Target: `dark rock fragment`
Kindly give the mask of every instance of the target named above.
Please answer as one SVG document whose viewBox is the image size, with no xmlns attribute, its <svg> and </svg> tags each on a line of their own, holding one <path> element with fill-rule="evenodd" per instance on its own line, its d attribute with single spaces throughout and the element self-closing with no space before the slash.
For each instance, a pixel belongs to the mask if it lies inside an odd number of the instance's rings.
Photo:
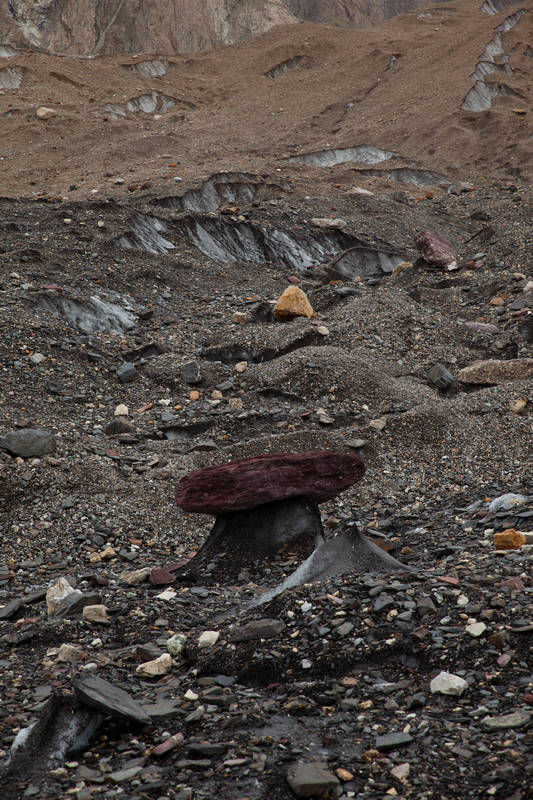
<svg viewBox="0 0 533 800">
<path fill-rule="evenodd" d="M 268 639 L 279 635 L 285 629 L 285 625 L 282 620 L 268 619 L 254 620 L 242 626 L 234 627 L 229 636 L 229 641 L 235 642 L 240 641 L 246 641 L 258 639 Z"/>
<path fill-rule="evenodd" d="M 180 372 L 180 376 L 182 381 L 187 384 L 192 385 L 200 383 L 201 379 L 201 375 L 200 370 L 198 365 L 196 361 L 192 361 L 182 365 Z"/>
<path fill-rule="evenodd" d="M 454 382 L 454 377 L 442 364 L 437 362 L 432 366 L 428 372 L 428 379 L 439 389 L 444 391 L 450 388 Z"/>
<path fill-rule="evenodd" d="M 117 377 L 121 383 L 129 383 L 134 381 L 140 376 L 135 366 L 132 362 L 124 362 L 117 368 L 116 373 Z"/>
<path fill-rule="evenodd" d="M 409 734 L 401 732 L 397 732 L 376 737 L 375 747 L 378 751 L 385 752 L 410 743 L 413 741 L 413 737 Z"/>
<path fill-rule="evenodd" d="M 7 450 L 14 456 L 19 456 L 23 458 L 40 457 L 48 454 L 54 451 L 56 446 L 55 438 L 52 432 L 42 429 L 33 429 L 27 428 L 17 431 L 12 431 L 5 436 L 0 438 L 0 447 Z"/>
</svg>

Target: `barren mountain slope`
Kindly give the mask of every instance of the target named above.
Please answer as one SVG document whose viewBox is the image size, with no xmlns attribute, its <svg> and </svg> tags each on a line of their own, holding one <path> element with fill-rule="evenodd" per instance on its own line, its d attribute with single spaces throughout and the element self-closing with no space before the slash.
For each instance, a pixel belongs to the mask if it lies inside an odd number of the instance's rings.
<svg viewBox="0 0 533 800">
<path fill-rule="evenodd" d="M 529 43 L 533 40 L 533 16 L 526 3 L 495 15 L 484 14 L 468 0 L 452 5 L 439 5 L 421 14 L 417 10 L 365 31 L 308 24 L 281 26 L 257 39 L 192 57 L 103 57 L 81 60 L 20 51 L 0 60 L 0 120 L 3 193 L 79 196 L 87 192 L 115 192 L 117 177 L 137 188 L 148 180 L 157 190 L 174 185 L 174 179 L 226 169 L 266 168 L 279 161 L 288 169 L 303 169 L 282 159 L 306 151 L 374 145 L 402 158 L 382 163 L 388 177 L 405 179 L 405 173 L 390 172 L 391 167 L 419 166 L 452 179 L 468 177 L 478 182 L 491 176 L 528 179 L 532 174 L 532 108 L 533 60 Z M 378 165 L 360 164 L 365 172 L 345 172 L 346 181 L 376 181 Z M 53 116 L 45 121 L 35 116 L 39 106 L 51 107 Z M 308 165 L 318 180 L 325 177 L 324 171 Z"/>
<path fill-rule="evenodd" d="M 426 4 L 425 0 L 324 0 L 222 0 L 152 0 L 145 2 L 130 0 L 48 0 L 36 4 L 27 0 L 11 0 L 0 7 L 0 41 L 20 46 L 29 45 L 49 52 L 85 55 L 157 51 L 165 54 L 200 50 L 216 45 L 233 43 L 265 32 L 274 26 L 303 20 L 362 26 L 377 23 L 394 15 Z"/>
</svg>

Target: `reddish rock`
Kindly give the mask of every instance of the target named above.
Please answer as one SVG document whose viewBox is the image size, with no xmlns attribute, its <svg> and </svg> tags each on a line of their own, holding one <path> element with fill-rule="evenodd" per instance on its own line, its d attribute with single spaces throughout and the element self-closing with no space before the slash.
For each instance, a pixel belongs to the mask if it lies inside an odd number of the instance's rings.
<svg viewBox="0 0 533 800">
<path fill-rule="evenodd" d="M 456 252 L 450 242 L 440 235 L 425 230 L 415 236 L 415 243 L 422 259 L 426 262 L 436 267 L 443 268 L 449 271 L 458 269 Z"/>
<path fill-rule="evenodd" d="M 176 504 L 186 511 L 217 515 L 227 512 L 248 509 L 279 500 L 297 497 L 304 497 L 318 503 L 332 498 L 361 479 L 365 471 L 365 466 L 359 455 L 328 450 L 294 454 L 270 454 L 210 467 L 193 472 L 181 479 L 176 488 Z"/>
<path fill-rule="evenodd" d="M 175 579 L 174 574 L 170 570 L 160 567 L 154 567 L 150 574 L 150 582 L 155 585 L 164 585 L 172 583 Z"/>
<path fill-rule="evenodd" d="M 151 751 L 153 755 L 157 756 L 161 756 L 165 754 L 171 750 L 179 746 L 184 742 L 184 738 L 182 733 L 177 733 L 168 738 L 158 745 Z"/>
</svg>

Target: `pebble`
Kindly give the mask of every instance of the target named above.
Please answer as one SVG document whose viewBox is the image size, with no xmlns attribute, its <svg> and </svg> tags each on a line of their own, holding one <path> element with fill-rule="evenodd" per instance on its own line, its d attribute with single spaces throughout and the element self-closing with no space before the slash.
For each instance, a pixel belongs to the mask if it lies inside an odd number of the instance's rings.
<svg viewBox="0 0 533 800">
<path fill-rule="evenodd" d="M 125 362 L 119 366 L 116 371 L 116 374 L 120 382 L 124 384 L 132 382 L 138 378 L 139 374 L 134 364 L 130 362 Z"/>
<path fill-rule="evenodd" d="M 118 417 L 121 416 L 128 416 L 129 412 L 128 406 L 124 404 L 118 404 L 115 409 L 114 412 L 114 416 Z"/>
<path fill-rule="evenodd" d="M 491 717 L 485 717 L 482 721 L 482 725 L 489 730 L 503 730 L 523 727 L 529 724 L 533 719 L 533 714 L 526 711 L 516 711 L 511 713 L 499 716 Z"/>
<path fill-rule="evenodd" d="M 57 111 L 49 107 L 43 106 L 39 106 L 36 111 L 36 116 L 38 119 L 45 120 L 53 118 L 57 115 Z"/>
</svg>

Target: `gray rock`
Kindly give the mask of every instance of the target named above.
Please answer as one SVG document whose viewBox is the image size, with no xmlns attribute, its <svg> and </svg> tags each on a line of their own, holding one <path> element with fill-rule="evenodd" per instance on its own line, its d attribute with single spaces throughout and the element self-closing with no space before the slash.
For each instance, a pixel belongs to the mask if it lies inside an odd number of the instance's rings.
<svg viewBox="0 0 533 800">
<path fill-rule="evenodd" d="M 4 605 L 0 607 L 0 620 L 7 620 L 16 613 L 23 604 L 22 599 L 18 598 L 14 598 L 8 602 Z"/>
<path fill-rule="evenodd" d="M 322 795 L 332 789 L 337 788 L 340 784 L 336 776 L 327 768 L 327 764 L 322 762 L 309 762 L 311 763 L 295 764 L 289 767 L 287 774 L 287 781 L 293 792 L 299 797 L 312 797 L 318 795 Z"/>
<path fill-rule="evenodd" d="M 132 698 L 130 694 L 111 683 L 101 678 L 89 675 L 81 678 L 75 685 L 75 693 L 79 700 L 87 706 L 119 718 L 126 718 L 141 723 L 149 723 L 151 718 L 136 701 Z"/>
<path fill-rule="evenodd" d="M 441 390 L 446 390 L 452 386 L 454 382 L 454 377 L 441 363 L 437 362 L 432 366 L 428 372 L 428 378 L 435 386 Z"/>
<path fill-rule="evenodd" d="M 374 611 L 379 612 L 391 606 L 394 606 L 395 601 L 393 597 L 384 592 L 379 595 L 375 601 L 374 606 Z"/>
<path fill-rule="evenodd" d="M 346 636 L 347 635 L 353 630 L 354 626 L 353 624 L 349 622 L 345 622 L 338 627 L 337 630 L 338 635 L 342 636 Z"/>
<path fill-rule="evenodd" d="M 139 374 L 134 364 L 130 362 L 125 362 L 119 366 L 116 371 L 116 374 L 121 383 L 127 383 L 132 382 L 138 378 Z"/>
<path fill-rule="evenodd" d="M 66 596 L 56 604 L 53 614 L 52 616 L 66 618 L 74 616 L 83 611 L 84 607 L 99 604 L 101 601 L 101 597 L 97 592 L 93 592 L 85 594 L 77 590 L 75 590 Z"/>
<path fill-rule="evenodd" d="M 143 767 L 141 766 L 133 766 L 125 769 L 110 773 L 109 778 L 112 782 L 116 784 L 125 782 L 131 780 L 135 777 L 142 771 Z"/>
<path fill-rule="evenodd" d="M 533 713 L 518 710 L 509 714 L 493 717 L 485 717 L 482 721 L 483 726 L 488 730 L 503 730 L 523 727 L 529 724 L 533 719 Z"/>
<path fill-rule="evenodd" d="M 413 737 L 409 734 L 401 732 L 396 732 L 376 737 L 375 748 L 380 751 L 384 752 L 395 749 L 410 743 L 413 741 Z"/>
<path fill-rule="evenodd" d="M 193 361 L 187 363 L 181 366 L 180 373 L 181 380 L 185 383 L 190 385 L 199 383 L 201 380 L 201 375 L 199 367 L 197 362 Z"/>
<path fill-rule="evenodd" d="M 144 704 L 141 709 L 154 720 L 165 720 L 180 713 L 180 708 L 179 708 L 181 701 L 178 699 L 163 699 L 151 704 Z"/>
<path fill-rule="evenodd" d="M 13 431 L 0 439 L 0 448 L 6 449 L 14 456 L 19 456 L 23 458 L 40 457 L 54 451 L 56 447 L 55 437 L 51 432 L 44 429 L 32 429 L 28 428 L 17 431 Z"/>
<path fill-rule="evenodd" d="M 257 639 L 267 639 L 276 637 L 285 629 L 285 625 L 283 621 L 279 620 L 265 618 L 265 619 L 254 620 L 242 626 L 238 626 L 233 629 L 228 639 L 233 642 L 240 641 L 245 641 Z"/>
</svg>

